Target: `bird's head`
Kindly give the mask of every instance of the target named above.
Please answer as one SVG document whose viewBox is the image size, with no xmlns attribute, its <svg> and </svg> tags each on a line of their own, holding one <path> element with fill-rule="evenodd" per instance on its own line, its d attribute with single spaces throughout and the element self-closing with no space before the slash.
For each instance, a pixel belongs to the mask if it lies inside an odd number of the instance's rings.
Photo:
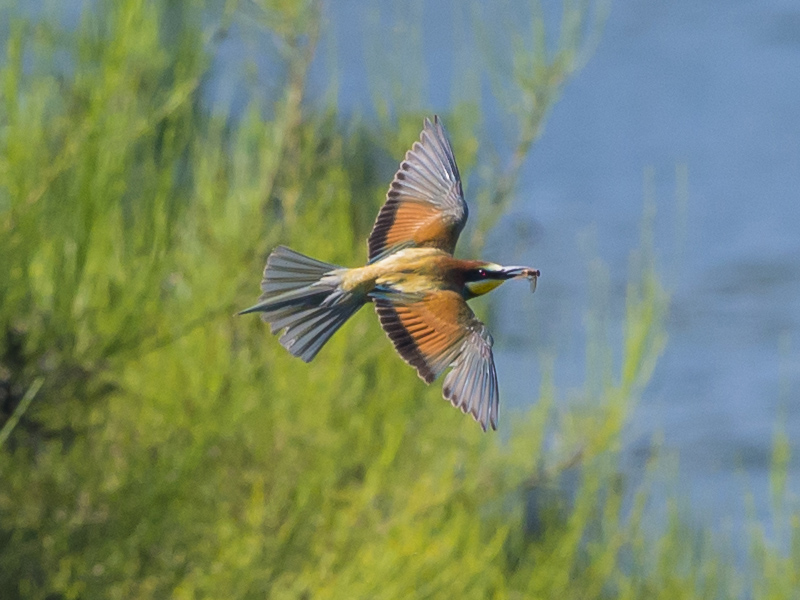
<svg viewBox="0 0 800 600">
<path fill-rule="evenodd" d="M 479 263 L 465 270 L 464 276 L 465 286 L 468 299 L 488 293 L 509 279 L 526 278 L 531 282 L 531 292 L 535 291 L 537 281 L 541 271 L 530 267 L 518 266 L 505 267 L 492 263 Z"/>
</svg>

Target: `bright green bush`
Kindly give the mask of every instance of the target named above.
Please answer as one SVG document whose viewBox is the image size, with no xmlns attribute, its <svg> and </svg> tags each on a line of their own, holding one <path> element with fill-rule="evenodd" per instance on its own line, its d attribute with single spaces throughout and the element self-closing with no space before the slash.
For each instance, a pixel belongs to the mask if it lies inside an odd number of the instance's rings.
<svg viewBox="0 0 800 600">
<path fill-rule="evenodd" d="M 107 0 L 86 11 L 74 32 L 43 16 L 22 18 L 9 7 L 1 15 L 8 28 L 0 78 L 0 378 L 4 396 L 0 397 L 0 598 L 720 598 L 737 591 L 712 549 L 675 517 L 669 530 L 648 533 L 645 490 L 626 508 L 626 492 L 615 466 L 621 428 L 663 345 L 666 299 L 650 260 L 632 274 L 618 376 L 605 369 L 586 409 L 554 418 L 558 394 L 547 378 L 531 413 L 502 417 L 513 424 L 508 436 L 483 435 L 473 422 L 442 403 L 439 386 L 425 387 L 396 355 L 367 309 L 339 332 L 311 366 L 284 352 L 259 320 L 232 316 L 255 298 L 264 257 L 277 242 L 343 265 L 364 261 L 366 237 L 391 174 L 376 165 L 394 162 L 417 136 L 423 114 L 382 106 L 379 124 L 345 123 L 334 106 L 315 106 L 302 98 L 320 22 L 316 2 L 271 2 L 213 10 L 198 3 Z M 475 250 L 498 214 L 508 207 L 516 174 L 562 84 L 580 60 L 588 5 L 565 2 L 565 26 L 556 51 L 516 38 L 513 68 L 497 82 L 521 123 L 511 165 L 496 177 L 477 173 L 477 228 L 466 245 Z M 254 101 L 238 119 L 208 113 L 199 94 L 216 44 L 242 10 L 278 40 L 286 67 L 265 102 Z M 478 106 L 464 102 L 447 121 L 464 173 L 476 164 Z M 763 543 L 759 557 L 774 568 L 760 598 L 781 587 L 787 571 Z M 558 489 L 565 471 L 577 479 L 573 494 Z M 555 451 L 544 450 L 548 430 L 565 440 Z M 596 339 L 595 351 L 608 358 L 612 351 Z"/>
</svg>

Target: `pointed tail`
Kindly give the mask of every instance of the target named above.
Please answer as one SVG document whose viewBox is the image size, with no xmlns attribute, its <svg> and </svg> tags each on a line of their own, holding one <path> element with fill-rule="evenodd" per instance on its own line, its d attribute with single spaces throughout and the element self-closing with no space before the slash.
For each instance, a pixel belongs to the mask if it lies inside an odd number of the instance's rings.
<svg viewBox="0 0 800 600">
<path fill-rule="evenodd" d="M 311 361 L 327 341 L 365 302 L 365 298 L 340 289 L 342 268 L 310 258 L 280 245 L 269 256 L 261 285 L 263 293 L 258 304 L 244 310 L 238 314 L 260 312 L 263 320 L 269 323 L 273 335 L 285 329 L 279 341 L 289 352 L 307 362 Z"/>
</svg>

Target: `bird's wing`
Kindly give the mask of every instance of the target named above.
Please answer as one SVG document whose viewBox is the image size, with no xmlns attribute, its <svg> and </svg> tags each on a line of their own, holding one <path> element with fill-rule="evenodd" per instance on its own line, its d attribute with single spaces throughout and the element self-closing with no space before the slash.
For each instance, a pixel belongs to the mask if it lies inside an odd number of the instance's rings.
<svg viewBox="0 0 800 600">
<path fill-rule="evenodd" d="M 497 378 L 492 351 L 493 338 L 458 293 L 451 291 L 438 291 L 426 295 L 418 301 L 409 303 L 393 302 L 385 298 L 375 299 L 374 303 L 382 326 L 398 352 L 407 362 L 416 368 L 420 377 L 429 384 L 449 366 L 453 367 L 443 384 L 443 397 L 465 413 L 469 412 L 485 431 L 488 425 L 496 429 L 499 400 Z"/>
<path fill-rule="evenodd" d="M 459 235 L 467 220 L 468 210 L 464 200 L 460 176 L 449 140 L 439 118 L 435 115 L 433 124 L 426 118 L 420 138 L 407 153 L 391 184 L 386 201 L 379 213 L 368 240 L 368 258 L 372 261 L 397 247 L 413 246 L 438 248 L 452 254 Z"/>
</svg>

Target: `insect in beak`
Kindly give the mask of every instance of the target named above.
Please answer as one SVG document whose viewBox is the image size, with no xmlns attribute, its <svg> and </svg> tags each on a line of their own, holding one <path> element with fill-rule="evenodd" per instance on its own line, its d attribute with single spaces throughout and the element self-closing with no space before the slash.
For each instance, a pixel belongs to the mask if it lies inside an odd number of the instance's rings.
<svg viewBox="0 0 800 600">
<path fill-rule="evenodd" d="M 536 269 L 528 267 L 508 267 L 503 269 L 504 273 L 509 279 L 526 278 L 530 281 L 531 293 L 534 293 L 536 289 L 538 280 L 540 273 L 539 269 Z"/>
</svg>

